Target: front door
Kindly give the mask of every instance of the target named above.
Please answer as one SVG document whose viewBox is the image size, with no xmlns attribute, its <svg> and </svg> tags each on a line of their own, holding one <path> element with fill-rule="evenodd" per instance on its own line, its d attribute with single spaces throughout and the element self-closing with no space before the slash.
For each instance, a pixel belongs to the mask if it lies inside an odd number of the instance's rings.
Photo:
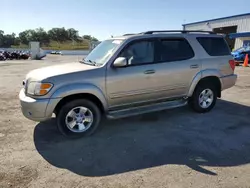
<svg viewBox="0 0 250 188">
<path fill-rule="evenodd" d="M 138 103 L 152 99 L 153 97 L 152 95 L 155 76 L 155 68 L 153 63 L 155 59 L 155 41 L 151 39 L 152 40 L 146 40 L 142 40 L 134 41 L 126 46 L 117 57 L 125 57 L 128 61 L 128 66 L 119 68 L 115 68 L 109 67 L 107 68 L 106 87 L 109 105 L 111 108 L 130 104 L 134 103 Z"/>
</svg>

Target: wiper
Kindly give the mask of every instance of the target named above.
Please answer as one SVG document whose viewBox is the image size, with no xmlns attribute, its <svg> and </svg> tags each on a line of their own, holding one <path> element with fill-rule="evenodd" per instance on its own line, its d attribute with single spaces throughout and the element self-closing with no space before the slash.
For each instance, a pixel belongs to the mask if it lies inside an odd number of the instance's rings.
<svg viewBox="0 0 250 188">
<path fill-rule="evenodd" d="M 83 60 L 78 61 L 81 63 L 89 64 L 96 66 L 97 66 L 97 63 L 95 61 L 83 59 Z M 88 63 L 86 63 L 86 62 L 87 62 Z"/>
<path fill-rule="evenodd" d="M 88 60 L 85 61 L 88 62 L 89 62 L 95 66 L 98 64 L 94 61 L 88 59 Z"/>
</svg>

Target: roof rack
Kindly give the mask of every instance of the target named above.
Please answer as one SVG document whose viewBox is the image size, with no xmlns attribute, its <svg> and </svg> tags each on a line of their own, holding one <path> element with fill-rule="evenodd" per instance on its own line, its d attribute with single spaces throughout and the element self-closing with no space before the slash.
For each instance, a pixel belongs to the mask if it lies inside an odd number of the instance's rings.
<svg viewBox="0 0 250 188">
<path fill-rule="evenodd" d="M 162 33 L 172 33 L 176 32 L 183 33 L 203 33 L 216 34 L 215 32 L 211 31 L 194 30 L 157 30 L 159 31 L 155 30 L 157 31 L 147 31 L 140 34 L 147 34 Z"/>
<path fill-rule="evenodd" d="M 127 33 L 129 34 L 124 34 L 123 36 L 136 35 L 132 33 Z"/>
</svg>

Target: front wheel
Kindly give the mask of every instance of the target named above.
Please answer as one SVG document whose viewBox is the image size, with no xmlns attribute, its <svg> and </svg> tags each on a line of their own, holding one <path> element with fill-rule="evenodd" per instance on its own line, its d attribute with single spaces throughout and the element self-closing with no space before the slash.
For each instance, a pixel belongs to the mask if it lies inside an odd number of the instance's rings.
<svg viewBox="0 0 250 188">
<path fill-rule="evenodd" d="M 76 99 L 78 100 L 71 101 L 67 103 L 63 106 L 62 107 L 58 113 L 57 120 L 57 125 L 60 132 L 64 135 L 71 138 L 77 138 L 85 136 L 88 136 L 94 133 L 98 126 L 99 126 L 101 118 L 101 113 L 99 108 L 92 102 L 88 100 L 82 99 Z"/>
<path fill-rule="evenodd" d="M 192 107 L 194 111 L 201 113 L 209 112 L 215 105 L 217 100 L 217 92 L 214 86 L 213 85 L 204 83 L 205 84 L 202 84 L 198 85 L 193 94 L 189 102 L 190 106 Z"/>
</svg>

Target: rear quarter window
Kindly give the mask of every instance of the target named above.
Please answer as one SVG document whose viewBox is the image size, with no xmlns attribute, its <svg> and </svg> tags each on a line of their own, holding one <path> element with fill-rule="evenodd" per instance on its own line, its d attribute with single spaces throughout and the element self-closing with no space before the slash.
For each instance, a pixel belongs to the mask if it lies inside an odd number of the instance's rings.
<svg viewBox="0 0 250 188">
<path fill-rule="evenodd" d="M 206 52 L 211 56 L 223 56 L 230 55 L 231 53 L 227 43 L 224 39 L 225 38 L 219 37 L 220 38 L 214 37 L 197 37 L 198 42 L 199 42 Z"/>
</svg>

